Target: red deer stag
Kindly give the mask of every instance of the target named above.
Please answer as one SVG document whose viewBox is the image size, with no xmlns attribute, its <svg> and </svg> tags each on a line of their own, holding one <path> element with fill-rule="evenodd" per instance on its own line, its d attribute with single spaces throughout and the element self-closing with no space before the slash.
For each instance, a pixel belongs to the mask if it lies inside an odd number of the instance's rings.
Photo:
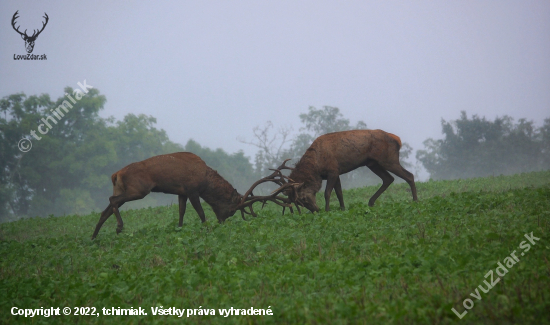
<svg viewBox="0 0 550 325">
<path fill-rule="evenodd" d="M 312 212 L 319 211 L 315 195 L 320 190 L 323 180 L 327 180 L 325 194 L 325 210 L 329 211 L 329 202 L 332 190 L 335 190 L 341 209 L 345 208 L 339 175 L 352 171 L 362 166 L 366 166 L 383 180 L 383 184 L 369 200 L 369 206 L 373 206 L 376 200 L 388 187 L 395 180 L 387 171 L 393 173 L 406 181 L 411 188 L 413 200 L 417 201 L 417 197 L 413 174 L 404 169 L 399 162 L 399 151 L 401 147 L 401 141 L 398 136 L 381 130 L 352 130 L 325 134 L 319 137 L 314 141 L 294 168 L 282 166 L 280 167 L 293 170 L 288 178 L 293 182 L 304 183 L 296 188 L 297 198 L 292 198 L 293 193 L 289 193 L 289 197 L 298 202 Z"/>
<path fill-rule="evenodd" d="M 180 152 L 171 154 L 161 155 L 128 165 L 112 175 L 113 195 L 109 198 L 110 204 L 102 213 L 91 239 L 95 239 L 104 222 L 114 213 L 117 219 L 117 234 L 121 232 L 123 227 L 123 222 L 118 208 L 126 202 L 141 199 L 151 192 L 159 192 L 178 195 L 179 207 L 179 226 L 183 226 L 183 219 L 186 209 L 186 203 L 189 198 L 193 207 L 197 212 L 202 222 L 206 221 L 204 212 L 200 203 L 200 198 L 204 199 L 212 208 L 220 224 L 233 215 L 237 210 L 241 211 L 242 218 L 246 220 L 244 214 L 256 215 L 252 208 L 253 203 L 260 201 L 264 204 L 270 201 L 284 207 L 291 207 L 292 201 L 288 198 L 277 195 L 282 192 L 295 194 L 296 184 L 287 181 L 280 171 L 284 164 L 272 174 L 256 182 L 247 192 L 245 196 L 240 195 L 232 185 L 211 168 L 207 166 L 203 160 L 195 154 L 187 152 Z M 255 187 L 264 182 L 274 182 L 281 187 L 268 196 L 254 196 L 252 192 Z"/>
</svg>

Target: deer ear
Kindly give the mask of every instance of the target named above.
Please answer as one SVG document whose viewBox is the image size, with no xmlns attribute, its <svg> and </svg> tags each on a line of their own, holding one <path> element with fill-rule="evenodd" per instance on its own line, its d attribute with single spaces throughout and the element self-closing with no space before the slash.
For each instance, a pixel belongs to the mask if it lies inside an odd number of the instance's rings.
<svg viewBox="0 0 550 325">
<path fill-rule="evenodd" d="M 25 39 L 25 35 L 20 35 L 23 40 Z"/>
</svg>

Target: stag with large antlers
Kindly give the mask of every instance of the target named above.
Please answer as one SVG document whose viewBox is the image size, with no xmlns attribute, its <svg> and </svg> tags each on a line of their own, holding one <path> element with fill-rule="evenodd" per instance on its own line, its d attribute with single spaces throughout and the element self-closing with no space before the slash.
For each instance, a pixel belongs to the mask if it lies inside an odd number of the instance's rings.
<svg viewBox="0 0 550 325">
<path fill-rule="evenodd" d="M 329 202 L 332 190 L 335 190 L 341 209 L 345 209 L 339 175 L 349 172 L 363 166 L 367 167 L 383 180 L 383 184 L 369 200 L 369 206 L 373 206 L 376 200 L 388 187 L 395 180 L 388 171 L 405 180 L 409 185 L 411 189 L 413 200 L 417 201 L 417 195 L 413 174 L 403 168 L 399 161 L 399 151 L 401 147 L 401 141 L 398 136 L 381 130 L 353 130 L 325 134 L 317 138 L 307 150 L 288 177 L 294 181 L 303 184 L 296 188 L 297 198 L 292 198 L 293 193 L 287 193 L 291 199 L 295 200 L 313 212 L 319 211 L 315 194 L 320 190 L 323 180 L 327 180 L 324 196 L 325 200 L 325 210 L 330 211 Z"/>
<path fill-rule="evenodd" d="M 25 42 L 25 46 L 26 50 L 28 53 L 32 53 L 35 43 L 36 38 L 37 38 L 44 29 L 47 24 L 49 20 L 49 18 L 47 14 L 45 12 L 43 18 L 45 18 L 45 22 L 43 22 L 43 26 L 42 27 L 39 31 L 35 30 L 33 30 L 33 34 L 30 36 L 27 35 L 26 30 L 23 33 L 19 31 L 19 25 L 18 27 L 14 26 L 16 25 L 16 19 L 20 17 L 18 15 L 17 17 L 18 11 L 15 12 L 12 18 L 11 24 L 14 30 L 20 34 L 22 38 Z"/>
<path fill-rule="evenodd" d="M 200 197 L 211 206 L 219 222 L 223 222 L 240 210 L 243 220 L 245 213 L 256 216 L 252 206 L 255 202 L 273 202 L 281 206 L 290 208 L 293 202 L 290 198 L 279 196 L 281 192 L 290 192 L 292 197 L 296 197 L 294 190 L 297 186 L 282 175 L 280 169 L 284 167 L 284 163 L 272 174 L 254 183 L 244 196 L 240 195 L 232 185 L 211 168 L 207 166 L 203 160 L 195 154 L 187 152 L 180 152 L 171 154 L 161 155 L 128 165 L 112 175 L 113 191 L 108 207 L 102 212 L 91 239 L 96 238 L 103 224 L 114 213 L 116 217 L 118 225 L 116 230 L 118 235 L 123 229 L 123 222 L 118 209 L 126 202 L 142 199 L 151 192 L 159 192 L 178 195 L 179 207 L 179 226 L 183 226 L 183 219 L 186 209 L 186 203 L 188 199 L 198 214 L 202 222 L 206 221 L 205 215 L 200 202 Z M 281 187 L 268 196 L 254 196 L 253 191 L 258 185 L 267 182 L 273 182 Z"/>
</svg>

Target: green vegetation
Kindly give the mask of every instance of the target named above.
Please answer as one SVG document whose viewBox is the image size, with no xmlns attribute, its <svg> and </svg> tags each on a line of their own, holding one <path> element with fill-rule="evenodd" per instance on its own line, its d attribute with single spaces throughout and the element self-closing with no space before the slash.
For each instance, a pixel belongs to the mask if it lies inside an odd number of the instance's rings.
<svg viewBox="0 0 550 325">
<path fill-rule="evenodd" d="M 123 211 L 125 231 L 115 235 L 115 216 L 108 220 L 96 240 L 89 240 L 100 213 L 84 214 L 104 209 L 111 191 L 110 175 L 127 164 L 164 153 L 187 150 L 199 155 L 242 193 L 255 180 L 288 157 L 299 157 L 319 134 L 367 126 L 362 120 L 353 125 L 334 107 L 313 108 L 299 116 L 303 126 L 297 136 L 289 140 L 290 130 L 283 128 L 271 137 L 272 123 L 255 128 L 252 144 L 260 148 L 253 166 L 241 151 L 230 155 L 221 149 L 211 150 L 190 139 L 185 146 L 170 141 L 163 129 L 156 129 L 154 117 L 129 114 L 120 121 L 98 117 L 106 100 L 95 88 L 84 92 L 66 87 L 65 92 L 78 98 L 68 110 L 68 96 L 52 101 L 48 95 L 30 96 L 16 94 L 0 99 L 0 209 L 0 222 L 27 216 L 51 216 L 47 218 L 28 218 L 0 225 L 0 323 L 181 323 L 176 316 L 152 316 L 151 307 L 215 310 L 216 316 L 191 316 L 187 322 L 220 323 L 220 309 L 271 309 L 273 316 L 230 316 L 223 320 L 230 323 L 408 324 L 412 323 L 441 324 L 460 322 L 466 324 L 550 323 L 550 171 L 509 176 L 417 183 L 419 202 L 412 202 L 407 184 L 394 184 L 380 197 L 375 208 L 366 206 L 376 187 L 355 188 L 344 193 L 347 211 L 339 211 L 335 201 L 331 212 L 281 216 L 280 208 L 269 204 L 256 218 L 245 222 L 236 215 L 220 226 L 209 206 L 204 205 L 209 223 L 202 225 L 194 209 L 187 208 L 184 228 L 177 228 L 177 205 Z M 458 120 L 442 123 L 444 140 L 428 139 L 416 156 L 434 179 L 460 178 L 550 169 L 550 118 L 539 128 L 521 118 L 516 125 L 507 115 L 492 122 L 475 115 L 469 120 L 464 112 Z M 100 316 L 12 317 L 12 306 L 22 309 L 95 307 Z M 380 181 L 364 168 L 341 177 L 347 187 Z M 125 209 L 178 201 L 173 196 L 159 194 L 125 205 Z M 144 308 L 148 316 L 103 316 L 103 308 Z M 508 272 L 487 292 L 488 271 L 498 272 L 499 262 L 508 265 Z M 33 150 L 23 153 L 17 146 L 19 140 L 32 133 Z M 405 142 L 400 155 L 403 161 L 413 152 Z M 47 131 L 33 134 L 47 120 Z M 54 109 L 67 114 L 54 118 Z M 520 261 L 510 259 L 514 250 Z M 541 240 L 523 237 L 529 233 Z"/>
<path fill-rule="evenodd" d="M 298 114 L 301 122 L 300 133 L 291 138 L 291 127 L 285 126 L 273 133 L 273 124 L 268 121 L 262 129 L 258 126 L 253 129 L 254 138 L 251 142 L 240 141 L 258 147 L 253 165 L 242 151 L 230 154 L 221 149 L 211 150 L 190 139 L 185 146 L 171 141 L 164 130 L 155 128 L 156 120 L 153 116 L 127 114 L 121 121 L 98 116 L 107 99 L 95 88 L 74 89 L 67 87 L 64 91 L 66 95 L 54 101 L 46 94 L 30 96 L 20 93 L 0 98 L 0 167 L 0 219 L 0 223 L 27 217 L 55 215 L 86 214 L 104 209 L 108 198 L 112 193 L 111 175 L 126 165 L 158 155 L 180 151 L 194 152 L 242 193 L 256 180 L 287 158 L 293 158 L 294 164 L 317 137 L 325 133 L 354 129 L 364 129 L 368 126 L 362 121 L 353 124 L 335 107 L 325 106 L 321 109 L 309 106 L 308 113 Z M 415 155 L 434 179 L 453 179 L 546 170 L 550 169 L 550 117 L 538 129 L 533 122 L 520 119 L 515 125 L 512 118 L 506 116 L 489 121 L 476 115 L 469 119 L 463 111 L 461 118 L 450 122 L 442 121 L 444 139 L 424 141 L 425 150 L 418 150 Z M 381 180 L 366 168 L 360 168 L 341 176 L 343 188 L 350 188 L 376 184 Z M 169 204 L 174 201 L 172 197 L 154 193 L 141 200 L 124 205 L 124 210 Z M 413 150 L 404 140 L 400 153 L 401 164 L 414 173 L 414 165 L 407 161 Z M 18 146 L 23 138 L 32 141 L 32 150 L 23 153 Z"/>
<path fill-rule="evenodd" d="M 205 205 L 208 223 L 203 226 L 193 209 L 188 207 L 183 228 L 177 228 L 177 205 L 128 211 L 122 213 L 126 229 L 119 235 L 115 235 L 116 221 L 114 217 L 108 220 L 95 241 L 89 240 L 100 214 L 26 219 L 0 225 L 0 323 L 92 323 L 96 324 L 179 323 L 226 323 L 358 324 L 542 324 L 550 322 L 550 171 L 525 174 L 451 181 L 433 181 L 417 184 L 420 202 L 412 202 L 407 184 L 393 184 L 380 198 L 374 208 L 365 204 L 376 188 L 369 187 L 344 191 L 347 211 L 338 211 L 336 197 L 330 213 L 282 215 L 279 208 L 269 205 L 254 219 L 244 222 L 236 215 L 220 226 L 209 207 Z M 11 315 L 11 308 L 96 307 L 100 314 L 103 307 L 144 308 L 149 316 L 66 316 L 25 318 Z M 471 297 L 488 273 L 515 250 L 519 260 L 488 293 L 481 293 L 481 301 Z M 171 316 L 152 316 L 151 307 L 192 308 L 215 309 L 216 316 L 192 316 L 184 320 Z M 219 316 L 218 308 L 272 308 L 274 316 Z M 460 320 L 451 310 L 464 311 L 463 300 L 471 298 L 476 305 Z M 531 232 L 540 239 L 527 251 L 518 247 Z"/>
<path fill-rule="evenodd" d="M 190 139 L 185 146 L 170 141 L 164 130 L 155 128 L 156 120 L 153 116 L 127 114 L 120 122 L 112 118 L 101 118 L 99 114 L 107 99 L 96 89 L 89 89 L 85 94 L 80 90 L 67 87 L 64 92 L 80 99 L 71 105 L 67 96 L 52 101 L 48 95 L 30 96 L 21 93 L 0 98 L 0 185 L 0 223 L 26 217 L 72 214 L 87 214 L 94 210 L 101 211 L 106 207 L 108 198 L 112 193 L 111 175 L 126 165 L 157 155 L 181 151 L 192 151 L 200 156 L 210 166 L 215 169 L 238 189 L 242 191 L 253 180 L 252 165 L 242 152 L 228 154 L 220 148 L 214 151 L 203 147 Z M 125 205 L 132 208 L 170 204 L 172 198 L 164 195 L 152 194 L 141 201 Z M 23 153 L 17 146 L 22 137 L 29 138 L 33 145 L 30 151 Z"/>
<path fill-rule="evenodd" d="M 432 179 L 451 179 L 477 177 L 502 174 L 507 175 L 535 171 L 546 170 L 550 169 L 550 118 L 546 118 L 543 125 L 537 128 L 531 120 L 519 119 L 516 124 L 510 116 L 497 117 L 491 122 L 474 114 L 470 120 L 463 110 L 459 119 L 448 122 L 442 119 L 442 131 L 444 139 L 435 140 L 430 138 L 424 141 L 425 150 L 418 150 L 416 156 L 430 174 Z"/>
</svg>

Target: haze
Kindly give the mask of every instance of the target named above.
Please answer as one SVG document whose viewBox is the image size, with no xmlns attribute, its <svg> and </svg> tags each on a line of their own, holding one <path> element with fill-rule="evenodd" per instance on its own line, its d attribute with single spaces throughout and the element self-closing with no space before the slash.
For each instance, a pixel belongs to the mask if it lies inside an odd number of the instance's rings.
<svg viewBox="0 0 550 325">
<path fill-rule="evenodd" d="M 307 111 L 308 107 L 336 106 L 353 124 L 362 119 L 370 129 L 381 129 L 397 134 L 415 150 L 423 149 L 422 142 L 429 137 L 441 138 L 441 119 L 458 119 L 461 110 L 493 119 L 503 115 L 534 120 L 538 127 L 550 114 L 550 1 L 274 1 L 177 1 L 145 2 L 117 1 L 69 2 L 1 1 L 0 9 L 0 98 L 20 91 L 30 95 L 49 93 L 53 100 L 63 95 L 64 86 L 76 87 L 84 79 L 107 97 L 107 103 L 101 115 L 121 119 L 128 113 L 152 115 L 157 118 L 157 128 L 164 128 L 172 141 L 184 144 L 191 138 L 204 146 L 234 152 L 242 150 L 252 158 L 257 148 L 238 142 L 237 137 L 252 140 L 252 128 L 271 120 L 276 127 L 291 125 L 297 134 L 300 127 L 299 114 Z M 47 61 L 17 61 L 12 56 L 26 53 L 23 40 L 11 27 L 11 18 L 18 9 L 20 30 L 41 28 L 45 11 L 49 17 L 49 23 L 37 39 L 33 54 L 47 54 Z"/>
</svg>

